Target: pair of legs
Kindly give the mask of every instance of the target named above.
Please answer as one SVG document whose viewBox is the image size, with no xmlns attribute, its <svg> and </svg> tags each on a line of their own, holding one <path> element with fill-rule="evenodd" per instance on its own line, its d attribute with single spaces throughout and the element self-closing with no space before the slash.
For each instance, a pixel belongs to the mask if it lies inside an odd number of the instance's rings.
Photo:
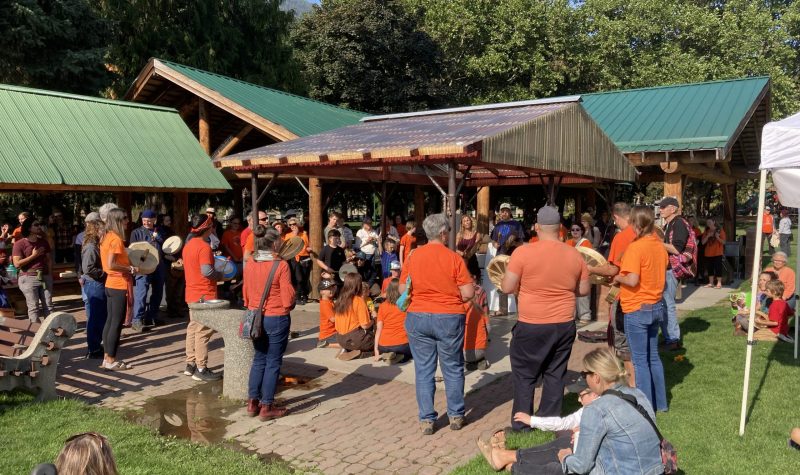
<svg viewBox="0 0 800 475">
<path fill-rule="evenodd" d="M 159 308 L 163 297 L 166 273 L 164 266 L 160 263 L 154 272 L 148 275 L 136 275 L 134 285 L 134 302 L 132 322 L 135 325 L 147 323 L 155 323 L 159 313 Z M 148 292 L 150 297 L 148 302 Z"/>
<path fill-rule="evenodd" d="M 451 419 L 464 417 L 465 412 L 464 395 L 464 370 L 463 347 L 465 320 L 465 314 L 445 314 L 409 312 L 405 321 L 405 327 L 414 361 L 415 371 L 415 387 L 420 421 L 433 423 L 438 415 L 434 408 L 435 382 L 435 375 L 438 361 L 441 366 L 445 387 L 448 415 Z"/>
<path fill-rule="evenodd" d="M 676 296 L 678 281 L 671 269 L 667 269 L 666 272 L 665 286 L 662 294 L 665 306 L 665 318 L 661 319 L 660 327 L 664 339 L 664 343 L 668 345 L 680 342 L 680 328 L 678 322 L 676 304 Z"/>
<path fill-rule="evenodd" d="M 623 361 L 625 369 L 628 375 L 628 387 L 636 387 L 635 369 L 631 360 L 631 352 L 625 332 L 625 316 L 617 299 L 612 306 L 610 312 L 611 317 L 609 323 L 613 329 L 613 347 L 617 356 Z"/>
<path fill-rule="evenodd" d="M 384 346 L 378 345 L 379 353 L 389 353 L 402 354 L 405 360 L 412 359 L 412 355 L 410 345 L 407 343 L 402 345 L 388 346 Z"/>
<path fill-rule="evenodd" d="M 309 293 L 309 282 L 311 267 L 311 259 L 306 257 L 301 257 L 301 261 L 293 260 L 290 261 L 290 265 L 292 273 L 293 281 L 297 294 L 297 300 L 299 303 L 307 301 Z"/>
<path fill-rule="evenodd" d="M 564 391 L 563 379 L 565 375 L 576 333 L 576 322 L 572 320 L 568 322 L 551 324 L 534 324 L 519 322 L 513 327 L 510 348 L 510 357 L 513 385 L 512 428 L 519 431 L 531 429 L 528 425 L 513 419 L 513 414 L 520 412 L 534 414 L 533 402 L 535 388 L 541 378 L 543 382 L 542 395 L 537 415 L 542 416 L 560 416 Z"/>
<path fill-rule="evenodd" d="M 646 395 L 655 411 L 668 411 L 663 365 L 658 353 L 658 329 L 659 323 L 664 313 L 664 305 L 662 301 L 654 304 L 643 304 L 639 310 L 626 314 L 625 319 L 626 334 L 631 350 L 631 356 L 636 375 L 636 387 Z"/>
<path fill-rule="evenodd" d="M 716 278 L 716 288 L 721 288 L 722 286 L 723 256 L 719 256 L 713 256 L 705 258 L 706 262 L 706 267 L 708 271 L 709 278 L 709 282 L 706 287 L 713 287 Z"/>
<path fill-rule="evenodd" d="M 82 290 L 84 301 L 87 321 L 86 322 L 86 332 L 87 348 L 90 355 L 95 354 L 99 354 L 103 349 L 101 344 L 108 313 L 107 302 L 104 283 L 85 278 Z"/>
<path fill-rule="evenodd" d="M 117 360 L 117 351 L 119 346 L 122 327 L 127 311 L 127 305 L 128 293 L 127 289 L 115 289 L 106 287 L 105 292 L 107 307 L 107 317 L 103 328 L 102 339 L 103 348 L 105 353 L 104 364 L 114 364 Z"/>
<path fill-rule="evenodd" d="M 206 327 L 192 319 L 192 313 L 190 309 L 190 321 L 187 327 L 186 338 L 186 361 L 187 365 L 194 365 L 199 370 L 207 368 L 208 352 L 208 344 L 214 332 L 213 329 Z"/>
<path fill-rule="evenodd" d="M 349 351 L 357 351 L 366 352 L 374 350 L 374 326 L 366 330 L 360 327 L 358 327 L 351 331 L 342 335 L 337 334 L 337 340 L 342 349 Z"/>
<path fill-rule="evenodd" d="M 248 386 L 248 399 L 258 399 L 262 405 L 273 405 L 282 359 L 288 343 L 291 320 L 289 315 L 282 316 L 263 316 L 263 336 L 252 341 L 255 351 L 254 357 L 250 372 Z"/>
<path fill-rule="evenodd" d="M 42 275 L 41 280 L 35 275 L 20 274 L 18 278 L 18 287 L 23 294 L 26 300 L 29 321 L 35 323 L 45 319 L 53 310 L 52 294 L 53 283 L 51 275 Z"/>
<path fill-rule="evenodd" d="M 514 473 L 530 475 L 560 475 L 564 472 L 558 459 L 558 452 L 563 449 L 572 447 L 571 440 L 571 435 L 567 433 L 550 442 L 537 446 L 525 449 L 511 450 L 506 449 L 503 433 L 498 431 L 490 440 L 479 440 L 478 445 L 487 461 L 494 470 L 507 470 Z"/>
<path fill-rule="evenodd" d="M 786 254 L 787 256 L 791 256 L 791 245 L 790 243 L 792 235 L 790 234 L 780 234 L 780 250 Z"/>
</svg>

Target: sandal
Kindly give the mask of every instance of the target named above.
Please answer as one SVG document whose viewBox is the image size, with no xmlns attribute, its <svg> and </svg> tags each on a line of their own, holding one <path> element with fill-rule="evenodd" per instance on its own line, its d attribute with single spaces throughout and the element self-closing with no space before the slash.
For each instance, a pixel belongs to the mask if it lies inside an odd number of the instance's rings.
<svg viewBox="0 0 800 475">
<path fill-rule="evenodd" d="M 714 285 L 710 283 L 708 284 L 707 284 L 703 287 L 708 288 L 712 288 L 713 286 Z"/>
<path fill-rule="evenodd" d="M 505 442 L 506 438 L 505 429 L 498 429 L 494 431 L 486 431 L 481 434 L 480 439 L 485 443 L 489 445 L 494 448 L 505 449 Z"/>
<path fill-rule="evenodd" d="M 112 363 L 108 363 L 104 362 L 102 366 L 105 370 L 110 371 L 114 371 L 127 370 L 132 369 L 132 366 L 125 362 L 120 360 L 117 360 Z"/>
<path fill-rule="evenodd" d="M 503 467 L 499 467 L 495 465 L 493 461 L 492 456 L 493 447 L 485 441 L 479 438 L 477 441 L 477 445 L 485 459 L 491 468 L 495 471 L 499 471 L 503 469 Z"/>
<path fill-rule="evenodd" d="M 721 289 L 722 287 L 722 285 L 720 284 L 718 284 L 714 287 L 717 289 Z"/>
</svg>

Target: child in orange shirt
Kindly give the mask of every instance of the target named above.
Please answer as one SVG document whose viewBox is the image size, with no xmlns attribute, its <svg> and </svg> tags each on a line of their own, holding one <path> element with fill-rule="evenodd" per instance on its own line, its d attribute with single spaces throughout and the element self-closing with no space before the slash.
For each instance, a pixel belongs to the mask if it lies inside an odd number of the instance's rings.
<svg viewBox="0 0 800 475">
<path fill-rule="evenodd" d="M 376 360 L 382 360 L 391 365 L 402 362 L 403 360 L 412 358 L 411 352 L 404 326 L 406 314 L 397 307 L 396 303 L 400 295 L 398 278 L 391 278 L 386 289 L 386 301 L 381 304 L 379 308 L 376 326 L 374 354 Z"/>
<path fill-rule="evenodd" d="M 390 283 L 394 279 L 399 279 L 401 268 L 400 262 L 395 260 L 389 264 L 390 275 L 383 280 L 380 297 L 386 300 L 386 290 Z"/>
<path fill-rule="evenodd" d="M 337 339 L 337 334 L 334 322 L 334 304 L 333 300 L 337 290 L 336 280 L 330 279 L 321 281 L 319 285 L 320 297 L 319 303 L 320 313 L 320 322 L 318 343 L 316 348 L 323 348 L 327 347 L 336 348 L 340 348 Z"/>
<path fill-rule="evenodd" d="M 486 293 L 481 286 L 473 283 L 475 293 L 472 300 L 465 302 L 466 318 L 464 338 L 464 357 L 466 364 L 467 370 L 484 370 L 488 369 L 490 365 L 486 358 L 486 351 L 488 340 L 488 320 L 487 316 L 489 311 Z"/>
</svg>

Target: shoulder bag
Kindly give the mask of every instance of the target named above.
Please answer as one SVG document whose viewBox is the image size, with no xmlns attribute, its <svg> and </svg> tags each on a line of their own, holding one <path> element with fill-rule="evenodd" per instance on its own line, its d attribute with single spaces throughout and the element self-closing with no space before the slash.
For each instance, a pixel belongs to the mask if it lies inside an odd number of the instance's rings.
<svg viewBox="0 0 800 475">
<path fill-rule="evenodd" d="M 257 309 L 246 309 L 239 327 L 239 334 L 240 338 L 254 340 L 261 337 L 263 333 L 263 308 L 265 303 L 273 281 L 275 273 L 281 261 L 277 259 L 273 261 L 273 265 L 271 269 Z"/>
<path fill-rule="evenodd" d="M 633 406 L 649 423 L 655 432 L 659 440 L 661 457 L 665 475 L 672 475 L 678 473 L 677 453 L 673 445 L 662 436 L 655 423 L 644 408 L 639 404 L 635 397 L 615 390 L 609 389 L 603 394 L 609 394 L 621 398 Z"/>
</svg>

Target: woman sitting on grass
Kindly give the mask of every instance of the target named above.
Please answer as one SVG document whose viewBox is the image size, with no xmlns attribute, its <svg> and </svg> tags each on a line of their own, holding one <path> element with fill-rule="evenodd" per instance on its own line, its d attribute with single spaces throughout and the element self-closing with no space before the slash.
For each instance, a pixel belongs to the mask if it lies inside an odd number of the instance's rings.
<svg viewBox="0 0 800 475">
<path fill-rule="evenodd" d="M 110 445 L 106 437 L 96 432 L 88 432 L 74 435 L 67 439 L 64 446 L 58 456 L 55 464 L 46 463 L 36 466 L 31 473 L 37 475 L 117 475 L 118 471 Z"/>
<path fill-rule="evenodd" d="M 399 363 L 406 359 L 411 359 L 411 352 L 404 326 L 407 313 L 399 309 L 396 304 L 400 296 L 398 278 L 392 278 L 386 289 L 386 299 L 380 306 L 378 312 L 375 335 L 375 345 L 374 349 L 375 359 L 385 361 L 389 364 Z"/>
<path fill-rule="evenodd" d="M 363 352 L 372 350 L 374 346 L 374 328 L 367 304 L 362 295 L 362 280 L 360 275 L 356 273 L 348 273 L 345 277 L 339 296 L 334 305 L 334 319 L 338 342 L 343 351 L 336 357 L 342 360 L 348 361 L 359 357 Z"/>
</svg>

